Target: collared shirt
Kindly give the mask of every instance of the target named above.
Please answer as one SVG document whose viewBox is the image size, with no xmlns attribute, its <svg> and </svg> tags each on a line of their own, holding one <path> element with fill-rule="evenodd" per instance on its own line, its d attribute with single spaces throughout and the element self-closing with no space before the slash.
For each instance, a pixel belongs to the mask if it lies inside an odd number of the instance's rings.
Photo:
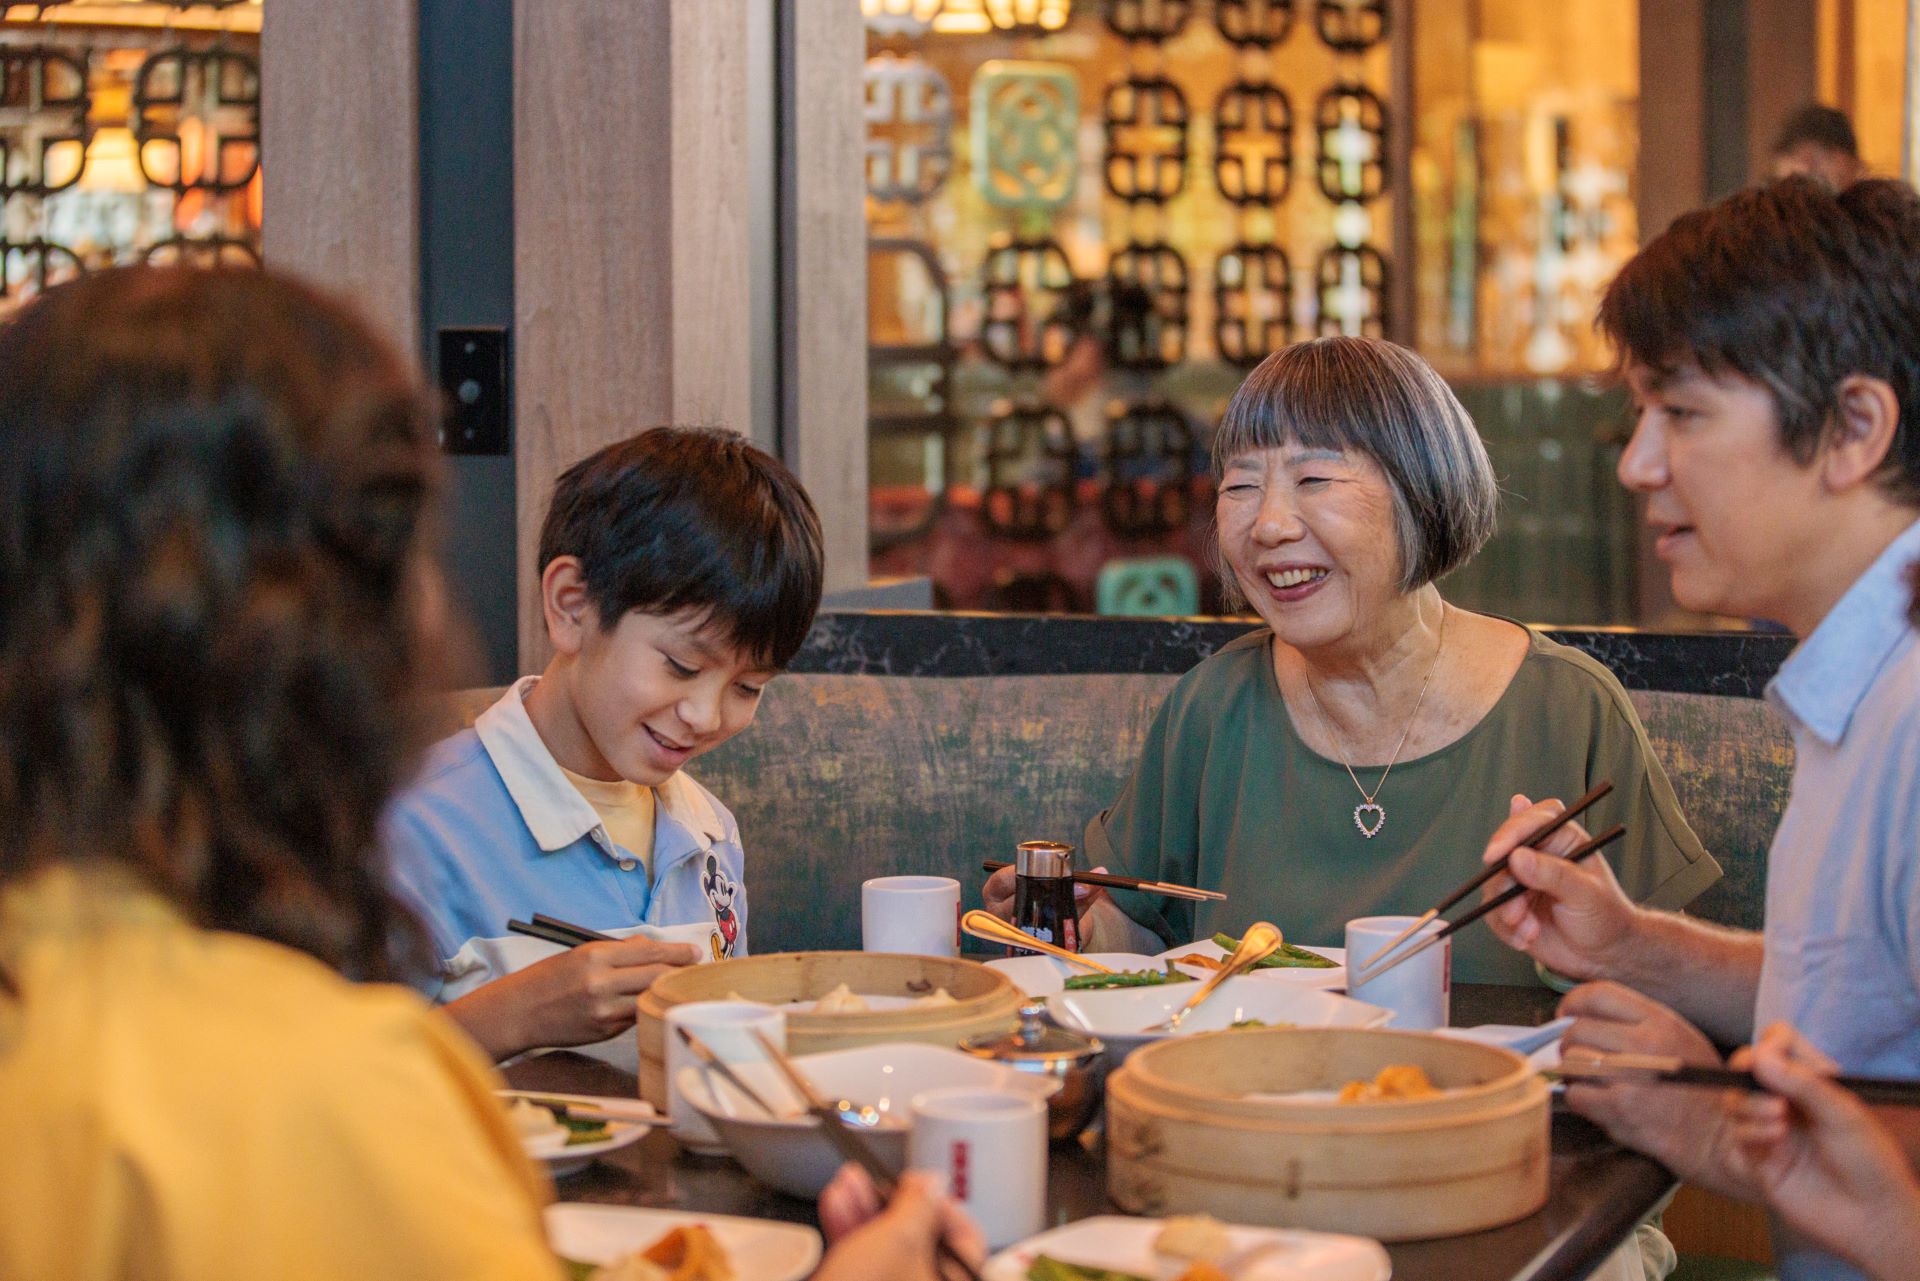
<svg viewBox="0 0 1920 1281">
<path fill-rule="evenodd" d="M 569 783 L 528 717 L 523 700 L 537 676 L 518 681 L 468 729 L 432 748 L 420 776 L 393 804 L 386 825 L 395 888 L 427 925 L 441 970 L 418 984 L 426 995 L 443 1002 L 559 951 L 556 946 L 507 932 L 507 922 L 541 913 L 619 937 L 637 934 L 695 944 L 704 960 L 747 955 L 744 856 L 732 814 L 682 770 L 657 787 L 652 874 L 641 859 L 611 840 L 595 808 Z M 631 1038 L 620 1038 L 603 1056 L 632 1067 Z"/>
<path fill-rule="evenodd" d="M 157 1281 L 386 1281 L 560 1278 L 539 1217 L 552 1193 L 492 1095 L 501 1082 L 465 1035 L 411 992 L 390 985 L 350 983 L 308 956 L 259 938 L 197 928 L 120 866 L 54 866 L 0 889 L 0 962 L 19 993 L 0 1000 L 0 1278 L 40 1281 L 112 1281 L 133 1275 Z"/>
<path fill-rule="evenodd" d="M 1912 593 L 1906 571 L 1920 556 L 1920 522 L 1893 541 L 1782 666 L 1767 695 L 1789 722 L 1797 754 L 1790 798 L 1770 850 L 1764 934 L 1765 954 L 1755 1015 L 1756 1031 L 1777 1019 L 1791 1022 L 1850 1073 L 1920 1077 L 1920 836 L 1920 643 L 1906 617 Z M 1859 1274 L 1836 1259 L 1785 1243 L 1779 1270 L 1784 1281 L 1854 1277 Z"/>
</svg>

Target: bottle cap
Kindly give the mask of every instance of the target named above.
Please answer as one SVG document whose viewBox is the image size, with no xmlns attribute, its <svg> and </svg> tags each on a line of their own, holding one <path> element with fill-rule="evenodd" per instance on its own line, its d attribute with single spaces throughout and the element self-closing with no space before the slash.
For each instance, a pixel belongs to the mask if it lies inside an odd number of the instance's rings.
<svg viewBox="0 0 1920 1281">
<path fill-rule="evenodd" d="M 1072 876 L 1074 846 L 1052 841 L 1039 840 L 1020 843 L 1016 851 L 1015 868 L 1017 876 L 1055 879 Z"/>
</svg>

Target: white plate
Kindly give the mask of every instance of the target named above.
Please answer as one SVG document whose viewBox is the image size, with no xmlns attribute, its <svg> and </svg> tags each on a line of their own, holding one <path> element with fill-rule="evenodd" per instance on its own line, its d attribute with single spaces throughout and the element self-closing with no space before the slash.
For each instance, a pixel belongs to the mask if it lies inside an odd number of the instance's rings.
<svg viewBox="0 0 1920 1281">
<path fill-rule="evenodd" d="M 1183 1020 L 1177 1033 L 1145 1030 L 1169 1017 L 1185 1003 L 1193 989 L 1184 984 L 1142 988 L 1059 992 L 1047 998 L 1048 1014 L 1060 1025 L 1097 1036 L 1107 1044 L 1118 1062 L 1138 1047 L 1167 1036 L 1225 1030 L 1247 1020 L 1304 1027 L 1338 1027 L 1363 1028 L 1384 1026 L 1392 1017 L 1391 1011 L 1330 992 L 1241 975 L 1222 983 L 1203 1005 Z"/>
<path fill-rule="evenodd" d="M 811 1273 L 823 1254 L 820 1236 L 812 1227 L 765 1220 L 659 1209 L 561 1202 L 545 1209 L 545 1223 L 550 1245 L 562 1257 L 602 1266 L 649 1246 L 673 1228 L 697 1224 L 707 1227 L 726 1251 L 735 1276 L 760 1281 L 798 1281 Z"/>
<path fill-rule="evenodd" d="M 1344 947 L 1301 946 L 1336 963 L 1332 968 L 1276 967 L 1251 971 L 1248 976 L 1267 981 L 1276 981 L 1318 989 L 1343 989 L 1347 986 L 1346 953 Z M 1170 959 L 1177 963 L 1180 957 L 1201 954 L 1217 959 L 1224 959 L 1229 953 L 1209 938 L 1163 952 L 1155 961 L 1162 963 Z M 1213 972 L 1205 968 L 1182 966 L 1185 971 L 1203 977 Z"/>
<path fill-rule="evenodd" d="M 1164 1225 L 1161 1219 L 1103 1216 L 1083 1220 L 1033 1237 L 993 1256 L 984 1268 L 984 1281 L 1023 1281 L 1036 1256 L 1044 1254 L 1072 1264 L 1123 1271 L 1160 1281 L 1178 1277 L 1192 1264 L 1153 1254 L 1152 1243 Z M 1236 1281 L 1388 1281 L 1392 1267 L 1382 1245 L 1366 1238 L 1303 1231 L 1225 1225 L 1236 1253 L 1272 1241 L 1273 1248 L 1254 1256 L 1234 1274 Z"/>
<path fill-rule="evenodd" d="M 565 1144 L 565 1135 L 522 1136 L 522 1146 L 529 1156 L 546 1164 L 550 1177 L 565 1177 L 585 1169 L 595 1157 L 623 1148 L 643 1138 L 659 1121 L 608 1119 L 609 1138 L 590 1143 Z M 497 1091 L 504 1106 L 517 1097 L 594 1106 L 611 1105 L 621 1109 L 652 1109 L 635 1099 L 514 1090 Z"/>
</svg>

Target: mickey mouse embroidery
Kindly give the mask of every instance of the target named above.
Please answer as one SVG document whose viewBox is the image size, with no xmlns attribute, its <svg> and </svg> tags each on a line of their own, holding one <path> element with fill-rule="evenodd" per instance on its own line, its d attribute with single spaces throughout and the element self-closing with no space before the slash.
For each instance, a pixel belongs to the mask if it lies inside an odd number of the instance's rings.
<svg viewBox="0 0 1920 1281">
<path fill-rule="evenodd" d="M 714 914 L 716 930 L 709 939 L 713 960 L 729 959 L 734 953 L 739 934 L 739 920 L 732 907 L 738 894 L 738 885 L 724 870 L 715 855 L 709 853 L 705 860 L 705 871 L 700 884 Z"/>
</svg>

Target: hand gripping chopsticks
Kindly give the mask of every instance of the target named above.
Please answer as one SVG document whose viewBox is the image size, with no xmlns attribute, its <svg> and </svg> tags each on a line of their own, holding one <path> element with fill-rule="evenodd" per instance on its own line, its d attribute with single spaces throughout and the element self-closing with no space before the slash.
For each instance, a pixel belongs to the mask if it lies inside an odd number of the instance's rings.
<svg viewBox="0 0 1920 1281">
<path fill-rule="evenodd" d="M 1356 976 L 1350 976 L 1349 989 L 1359 983 L 1371 982 L 1507 903 L 1527 892 L 1525 885 L 1515 884 L 1439 931 L 1422 939 L 1416 946 L 1401 952 L 1376 969 L 1366 971 Z M 1617 825 L 1577 847 L 1564 856 L 1568 863 L 1579 863 L 1625 834 L 1625 826 Z"/>
<path fill-rule="evenodd" d="M 1362 962 L 1358 970 L 1364 972 L 1405 942 L 1410 937 L 1492 879 L 1507 871 L 1510 854 L 1490 864 L 1417 919 L 1392 940 Z M 1612 782 L 1603 780 L 1559 814 L 1543 824 L 1521 841 L 1520 845 L 1531 846 L 1549 836 L 1613 790 Z"/>
<path fill-rule="evenodd" d="M 1769 1091 L 1750 1071 L 1688 1064 L 1676 1057 L 1627 1053 L 1569 1057 L 1549 1074 L 1570 1082 L 1613 1082 L 1638 1085 L 1667 1084 L 1728 1088 L 1756 1092 Z M 1849 1091 L 1868 1104 L 1920 1107 L 1920 1080 L 1841 1075 L 1829 1078 L 1831 1083 Z"/>
<path fill-rule="evenodd" d="M 849 1126 L 787 1054 L 760 1030 L 752 1029 L 752 1035 L 769 1059 L 780 1071 L 819 1123 L 823 1132 L 843 1157 L 861 1166 L 868 1174 L 883 1199 L 891 1200 L 897 1181 L 897 1175 L 866 1142 L 862 1134 Z M 983 1281 L 980 1272 L 958 1253 L 943 1234 L 935 1241 L 938 1256 L 958 1268 L 969 1281 Z"/>
</svg>

